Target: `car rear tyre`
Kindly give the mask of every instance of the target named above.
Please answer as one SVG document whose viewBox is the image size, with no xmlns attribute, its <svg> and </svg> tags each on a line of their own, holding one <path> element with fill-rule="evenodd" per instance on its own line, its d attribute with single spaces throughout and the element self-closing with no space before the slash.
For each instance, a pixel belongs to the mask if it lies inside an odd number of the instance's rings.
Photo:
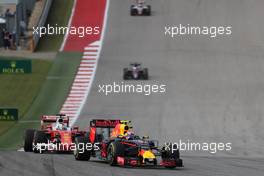
<svg viewBox="0 0 264 176">
<path fill-rule="evenodd" d="M 33 144 L 34 134 L 35 130 L 33 129 L 27 129 L 25 132 L 24 148 L 24 151 L 27 152 L 32 152 L 33 150 Z"/>
<path fill-rule="evenodd" d="M 76 160 L 86 161 L 90 160 L 91 152 L 92 151 L 87 150 L 86 147 L 87 143 L 89 143 L 89 142 L 88 138 L 82 137 L 79 137 L 75 138 L 75 144 L 76 150 L 74 150 L 74 156 Z M 83 149 L 80 149 L 81 145 Z"/>
</svg>

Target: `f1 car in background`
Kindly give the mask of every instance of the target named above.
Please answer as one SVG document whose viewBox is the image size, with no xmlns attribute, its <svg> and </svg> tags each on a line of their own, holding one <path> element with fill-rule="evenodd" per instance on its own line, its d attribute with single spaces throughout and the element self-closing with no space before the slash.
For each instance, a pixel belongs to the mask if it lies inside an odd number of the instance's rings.
<svg viewBox="0 0 264 176">
<path fill-rule="evenodd" d="M 97 150 L 93 150 L 79 151 L 78 150 L 74 151 L 74 155 L 76 160 L 90 160 L 90 157 L 94 157 L 98 159 L 106 161 L 112 166 L 116 165 L 121 166 L 162 166 L 168 168 L 182 167 L 183 165 L 182 161 L 180 158 L 179 150 L 172 152 L 165 147 L 159 148 L 158 141 L 151 140 L 147 137 L 140 137 L 136 135 L 131 131 L 132 127 L 130 121 L 112 120 L 95 119 L 90 121 L 90 131 L 89 138 L 82 137 L 76 138 L 76 147 L 80 143 L 99 143 Z"/>
<path fill-rule="evenodd" d="M 134 62 L 136 63 L 132 63 L 131 62 L 130 67 L 126 68 L 124 68 L 123 73 L 123 79 L 126 80 L 148 80 L 149 78 L 148 73 L 148 69 L 146 68 L 142 68 L 140 63 Z"/>
<path fill-rule="evenodd" d="M 131 5 L 130 10 L 131 17 L 132 16 L 151 16 L 151 7 L 150 5 L 146 5 L 145 0 L 136 0 L 135 4 L 133 5 Z"/>
<path fill-rule="evenodd" d="M 70 118 L 65 115 L 61 114 L 57 115 L 43 115 L 41 118 L 41 130 L 29 129 L 28 128 L 25 132 L 24 149 L 25 152 L 30 152 L 41 153 L 47 151 L 55 151 L 72 152 L 71 147 L 74 143 L 75 138 L 80 136 L 84 136 L 85 132 L 83 131 L 79 131 L 79 127 L 70 128 L 69 125 L 69 119 Z"/>
</svg>

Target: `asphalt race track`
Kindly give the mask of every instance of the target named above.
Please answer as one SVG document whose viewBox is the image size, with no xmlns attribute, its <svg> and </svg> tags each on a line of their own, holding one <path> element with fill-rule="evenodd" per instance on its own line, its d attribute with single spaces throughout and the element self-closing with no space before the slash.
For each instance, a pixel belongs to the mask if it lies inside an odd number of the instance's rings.
<svg viewBox="0 0 264 176">
<path fill-rule="evenodd" d="M 263 11 L 264 1 L 260 0 L 172 0 L 152 0 L 153 17 L 129 17 L 130 0 L 111 0 L 106 35 L 93 87 L 81 115 L 76 124 L 84 128 L 88 126 L 90 119 L 95 118 L 116 118 L 129 119 L 133 121 L 135 132 L 141 135 L 148 135 L 163 142 L 168 141 L 188 140 L 196 142 L 232 142 L 232 151 L 220 151 L 215 154 L 200 151 L 182 152 L 182 157 L 185 167 L 173 170 L 111 167 L 107 164 L 98 161 L 84 162 L 76 162 L 72 155 L 38 154 L 19 152 L 0 152 L 0 175 L 54 175 L 58 176 L 83 175 L 99 176 L 104 175 L 124 176 L 157 175 L 170 175 L 187 176 L 198 175 L 259 176 L 264 174 L 264 154 L 263 150 L 264 142 L 263 120 L 264 110 L 264 53 L 264 38 L 262 34 L 264 30 L 264 15 Z M 129 63 L 135 61 L 142 62 L 144 66 L 149 67 L 150 80 L 142 84 L 166 84 L 166 93 L 147 96 L 140 94 L 111 94 L 106 96 L 102 93 L 98 93 L 98 85 L 122 82 L 122 71 Z M 164 26 L 178 24 L 205 25 L 211 26 L 232 25 L 232 35 L 213 39 L 203 36 L 185 36 L 181 38 L 171 38 L 164 35 Z M 126 83 L 136 83 L 127 80 Z"/>
<path fill-rule="evenodd" d="M 165 1 L 152 1 L 153 17 L 130 17 L 128 13 L 129 1 L 111 1 L 107 30 L 106 36 L 93 88 L 79 120 L 79 125 L 86 125 L 91 118 L 98 117 L 108 117 L 127 118 L 133 120 L 136 133 L 144 135 L 150 135 L 154 138 L 175 141 L 181 139 L 194 141 L 229 142 L 233 143 L 233 150 L 227 153 L 222 152 L 218 155 L 237 156 L 263 156 L 262 148 L 264 131 L 260 129 L 264 126 L 263 115 L 264 95 L 261 90 L 264 88 L 263 53 L 264 40 L 260 37 L 264 24 L 259 24 L 257 19 L 263 18 L 264 14 L 260 13 L 260 6 L 264 5 L 258 1 L 248 3 L 239 1 L 198 1 Z M 149 68 L 150 80 L 143 83 L 148 84 L 167 84 L 166 94 L 153 94 L 147 97 L 140 94 L 110 94 L 106 96 L 102 93 L 98 93 L 98 85 L 122 82 L 122 71 L 129 63 L 137 60 Z M 181 39 L 173 38 L 164 35 L 164 26 L 181 24 L 232 25 L 234 33 L 229 37 L 221 37 L 217 39 L 210 39 L 204 36 L 186 36 Z"/>
</svg>

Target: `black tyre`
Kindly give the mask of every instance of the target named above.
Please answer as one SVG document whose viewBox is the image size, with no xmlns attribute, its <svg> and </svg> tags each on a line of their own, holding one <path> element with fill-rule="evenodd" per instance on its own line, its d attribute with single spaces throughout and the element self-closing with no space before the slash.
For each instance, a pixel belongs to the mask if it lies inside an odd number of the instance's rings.
<svg viewBox="0 0 264 176">
<path fill-rule="evenodd" d="M 180 155 L 179 150 L 173 151 L 172 153 L 172 150 L 163 150 L 162 153 L 162 158 L 165 159 L 174 159 L 175 160 L 180 158 Z"/>
<path fill-rule="evenodd" d="M 120 157 L 124 157 L 124 154 L 125 150 L 124 145 L 116 141 L 111 143 L 110 144 L 108 148 L 108 161 L 111 166 L 113 166 L 117 165 L 117 159 L 118 155 Z"/>
<path fill-rule="evenodd" d="M 151 16 L 151 6 L 150 5 L 147 6 L 148 8 L 146 15 L 148 16 Z"/>
<path fill-rule="evenodd" d="M 35 131 L 34 134 L 34 139 L 33 141 L 34 145 L 33 149 L 34 153 L 41 153 L 45 151 L 45 146 L 40 146 L 38 145 L 40 144 L 47 144 L 48 142 L 46 133 L 43 131 Z M 36 147 L 37 145 L 40 147 Z"/>
<path fill-rule="evenodd" d="M 162 159 L 167 160 L 174 160 L 176 162 L 176 166 L 166 166 L 164 167 L 168 168 L 175 168 L 177 166 L 180 167 L 182 167 L 182 160 L 180 159 L 180 155 L 179 150 L 176 150 L 172 152 L 172 149 L 168 150 L 163 150 L 162 153 Z M 176 146 L 173 147 L 176 148 Z"/>
<path fill-rule="evenodd" d="M 170 158 L 171 158 L 176 160 L 180 158 L 180 155 L 179 150 L 177 150 L 172 153 L 170 153 Z"/>
<path fill-rule="evenodd" d="M 91 153 L 92 152 L 86 149 L 86 144 L 90 142 L 89 141 L 88 138 L 82 137 L 76 137 L 75 140 L 76 150 L 74 150 L 74 156 L 76 160 L 86 161 L 90 160 Z M 81 147 L 83 148 L 80 148 Z"/>
<path fill-rule="evenodd" d="M 148 70 L 149 69 L 145 68 L 144 69 L 143 76 L 144 74 L 143 78 L 144 80 L 148 80 L 149 78 L 148 74 Z"/>
<path fill-rule="evenodd" d="M 27 152 L 32 152 L 33 150 L 33 144 L 34 134 L 35 130 L 33 129 L 27 129 L 25 132 L 24 147 L 24 151 Z"/>
<path fill-rule="evenodd" d="M 128 69 L 126 68 L 124 68 L 123 73 L 123 78 L 124 80 L 128 80 L 129 79 L 128 74 Z"/>
<path fill-rule="evenodd" d="M 153 162 L 153 163 L 156 167 L 157 163 L 157 159 L 155 158 Z"/>
<path fill-rule="evenodd" d="M 134 8 L 134 5 L 131 5 L 130 12 L 131 17 L 132 16 L 136 16 L 138 12 L 136 11 L 138 10 Z"/>
<path fill-rule="evenodd" d="M 146 16 L 150 16 L 151 14 L 151 6 L 148 5 L 147 8 L 144 8 L 142 14 L 142 15 Z"/>
<path fill-rule="evenodd" d="M 182 158 L 181 160 L 180 158 L 176 160 L 177 166 L 178 167 L 183 167 L 183 163 Z"/>
</svg>

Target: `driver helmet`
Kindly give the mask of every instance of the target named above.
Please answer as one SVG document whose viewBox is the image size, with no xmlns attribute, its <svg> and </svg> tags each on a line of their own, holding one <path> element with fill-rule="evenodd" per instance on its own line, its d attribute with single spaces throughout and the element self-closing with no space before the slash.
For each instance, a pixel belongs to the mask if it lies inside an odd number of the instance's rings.
<svg viewBox="0 0 264 176">
<path fill-rule="evenodd" d="M 140 5 L 144 4 L 145 0 L 138 0 L 138 2 Z"/>
<path fill-rule="evenodd" d="M 63 120 L 64 119 L 60 118 L 58 119 L 58 123 L 63 124 Z"/>
<path fill-rule="evenodd" d="M 65 128 L 65 125 L 63 119 L 64 118 L 59 118 L 57 122 L 57 129 L 62 130 L 66 129 Z"/>
<path fill-rule="evenodd" d="M 135 136 L 134 132 L 130 131 L 128 131 L 125 137 L 126 137 L 127 140 L 133 140 Z"/>
</svg>

